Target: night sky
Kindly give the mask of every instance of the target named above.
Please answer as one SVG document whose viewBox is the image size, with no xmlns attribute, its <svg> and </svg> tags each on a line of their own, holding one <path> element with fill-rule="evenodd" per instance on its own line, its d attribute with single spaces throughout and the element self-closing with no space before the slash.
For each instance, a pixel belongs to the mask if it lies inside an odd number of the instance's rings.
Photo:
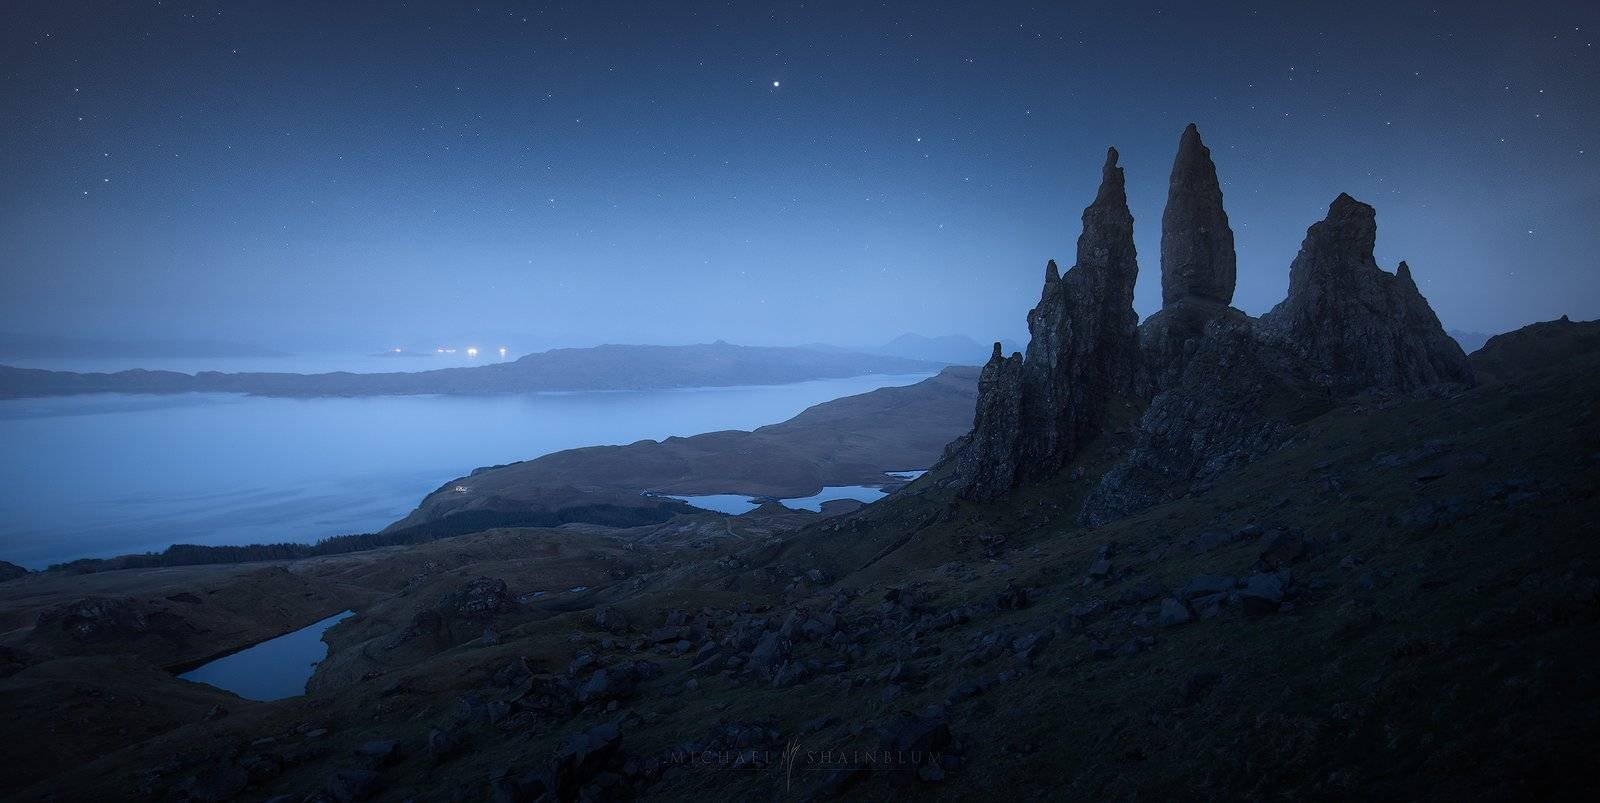
<svg viewBox="0 0 1600 803">
<path fill-rule="evenodd" d="M 615 342 L 878 343 L 903 332 L 1020 338 L 1050 256 L 1070 262 L 1082 208 L 1091 200 L 1107 144 L 1121 150 L 1142 260 L 1137 305 L 1142 316 L 1159 308 L 1159 222 L 1171 161 L 1184 123 L 1196 121 L 1216 159 L 1240 254 L 1236 306 L 1258 315 L 1281 298 L 1299 241 L 1341 190 L 1378 208 L 1380 264 L 1406 259 L 1447 328 L 1494 332 L 1561 315 L 1600 317 L 1600 3 L 934 4 L 546 3 L 8 2 L 0 23 L 0 331 L 103 336 L 217 337 L 304 349 L 323 343 L 378 348 L 478 333 L 509 333 L 514 348 Z"/>
</svg>

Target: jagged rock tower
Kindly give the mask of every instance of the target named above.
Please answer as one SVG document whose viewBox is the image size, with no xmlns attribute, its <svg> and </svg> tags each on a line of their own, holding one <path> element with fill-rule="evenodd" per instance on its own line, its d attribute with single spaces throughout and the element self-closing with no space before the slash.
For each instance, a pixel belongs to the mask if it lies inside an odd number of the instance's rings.
<svg viewBox="0 0 1600 803">
<path fill-rule="evenodd" d="M 1168 198 L 1164 209 L 1161 245 L 1161 269 L 1163 308 L 1140 326 L 1141 361 L 1138 388 L 1147 397 L 1178 382 L 1208 324 L 1223 318 L 1235 324 L 1248 317 L 1229 306 L 1236 286 L 1236 258 L 1233 233 L 1223 206 L 1223 197 L 1215 165 L 1193 122 L 1184 129 L 1170 175 Z"/>
<path fill-rule="evenodd" d="M 1164 309 L 1191 299 L 1227 306 L 1231 303 L 1236 283 L 1236 258 L 1233 233 L 1223 206 L 1223 198 L 1214 163 L 1194 124 L 1190 123 L 1183 132 L 1170 177 L 1168 200 L 1163 213 L 1160 259 Z"/>
<path fill-rule="evenodd" d="M 1376 235 L 1375 209 L 1342 193 L 1331 204 L 1326 218 L 1310 227 L 1290 270 L 1289 296 L 1261 319 L 1263 336 L 1290 349 L 1315 371 L 1315 381 L 1339 395 L 1366 391 L 1409 392 L 1438 383 L 1471 383 L 1472 371 L 1459 344 L 1448 336 L 1413 280 L 1409 266 L 1402 261 L 1394 275 L 1380 269 L 1373 258 Z"/>
<path fill-rule="evenodd" d="M 1402 262 L 1394 275 L 1379 269 L 1373 257 L 1376 230 L 1374 209 L 1341 193 L 1324 220 L 1312 226 L 1291 268 L 1289 297 L 1258 321 L 1230 306 L 1236 282 L 1236 253 L 1215 166 L 1193 123 L 1184 130 L 1172 170 L 1161 241 L 1163 309 L 1139 326 L 1132 305 L 1137 266 L 1123 178 L 1115 148 L 1109 151 L 1096 201 L 1084 211 L 1076 264 L 1062 276 L 1050 261 L 1040 302 L 1027 316 L 1031 338 L 1026 355 L 1003 356 L 998 344 L 981 377 L 973 432 L 951 445 L 947 459 L 955 462 L 946 482 L 968 499 L 985 500 L 1003 495 L 1018 483 L 1054 476 L 1105 430 L 1112 405 L 1127 400 L 1146 406 L 1138 427 L 1116 463 L 1088 495 L 1081 515 L 1087 524 L 1102 523 L 1207 484 L 1210 477 L 1280 446 L 1295 426 L 1320 414 L 1344 397 L 1365 393 L 1407 393 L 1442 384 L 1471 384 L 1473 375 L 1460 348 L 1445 332 Z"/>
<path fill-rule="evenodd" d="M 1083 212 L 1075 265 L 1061 276 L 1054 261 L 1048 263 L 1041 299 L 1027 317 L 1031 337 L 1026 356 L 1003 357 L 998 346 L 982 373 L 973 433 L 957 447 L 957 483 L 968 498 L 985 499 L 1001 495 L 1022 479 L 1047 477 L 1065 465 L 1102 427 L 1113 397 L 1131 390 L 1137 363 L 1137 316 L 1131 305 L 1138 271 L 1132 217 L 1127 205 L 1124 176 L 1115 147 L 1108 150 L 1096 199 Z"/>
</svg>

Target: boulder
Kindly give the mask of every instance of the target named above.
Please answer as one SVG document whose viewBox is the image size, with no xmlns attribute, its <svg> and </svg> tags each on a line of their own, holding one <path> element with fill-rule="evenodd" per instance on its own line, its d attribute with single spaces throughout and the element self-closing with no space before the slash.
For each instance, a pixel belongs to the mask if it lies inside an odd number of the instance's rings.
<svg viewBox="0 0 1600 803">
<path fill-rule="evenodd" d="M 627 618 L 621 611 L 609 606 L 601 606 L 595 610 L 595 625 L 602 630 L 615 634 L 627 630 L 628 626 Z"/>
<path fill-rule="evenodd" d="M 789 646 L 778 632 L 767 632 L 760 638 L 750 654 L 747 662 L 748 666 L 758 669 L 774 669 L 788 656 Z"/>
<path fill-rule="evenodd" d="M 376 773 L 368 770 L 354 769 L 338 770 L 329 778 L 324 787 L 325 793 L 334 800 L 344 803 L 369 799 L 377 793 L 381 786 L 381 777 Z"/>
<path fill-rule="evenodd" d="M 358 746 L 356 752 L 360 756 L 374 760 L 380 765 L 391 762 L 399 757 L 399 742 L 391 739 L 368 740 Z"/>
<path fill-rule="evenodd" d="M 577 799 L 580 788 L 620 755 L 622 742 L 621 732 L 617 725 L 609 723 L 597 726 L 570 738 L 553 754 L 551 761 L 551 775 L 557 797 L 562 800 Z"/>
<path fill-rule="evenodd" d="M 1225 594 L 1234 589 L 1236 583 L 1234 577 L 1211 575 L 1198 575 L 1188 581 L 1179 592 L 1179 597 L 1184 600 L 1189 600 L 1204 596 L 1216 594 Z"/>
<path fill-rule="evenodd" d="M 452 732 L 435 728 L 430 731 L 427 738 L 427 748 L 429 756 L 434 763 L 441 763 L 459 755 L 464 745 L 461 738 Z"/>
<path fill-rule="evenodd" d="M 632 694 L 637 684 L 637 678 L 624 669 L 614 667 L 596 670 L 577 690 L 577 702 L 583 705 L 624 698 Z"/>
<path fill-rule="evenodd" d="M 1246 578 L 1244 586 L 1239 592 L 1239 600 L 1246 613 L 1259 614 L 1277 611 L 1282 604 L 1284 593 L 1284 582 L 1277 573 L 1259 573 Z"/>
<path fill-rule="evenodd" d="M 1191 622 L 1194 617 L 1183 603 L 1173 598 L 1167 598 L 1162 601 L 1156 622 L 1158 627 L 1171 627 Z"/>
<path fill-rule="evenodd" d="M 1266 568 L 1275 570 L 1299 560 L 1306 551 L 1305 539 L 1299 531 L 1282 528 L 1273 529 L 1260 546 L 1259 559 Z"/>
</svg>

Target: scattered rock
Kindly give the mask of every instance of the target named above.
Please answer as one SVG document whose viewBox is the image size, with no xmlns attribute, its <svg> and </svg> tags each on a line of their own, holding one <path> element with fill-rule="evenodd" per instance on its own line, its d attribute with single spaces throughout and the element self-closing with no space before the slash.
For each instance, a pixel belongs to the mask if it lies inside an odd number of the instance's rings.
<svg viewBox="0 0 1600 803">
<path fill-rule="evenodd" d="M 1162 601 L 1160 610 L 1157 616 L 1157 626 L 1162 627 L 1170 627 L 1187 623 L 1193 620 L 1193 616 L 1183 603 L 1173 598 L 1167 598 Z"/>
<path fill-rule="evenodd" d="M 399 745 L 396 740 L 388 739 L 366 741 L 357 747 L 358 755 L 374 760 L 380 765 L 389 763 L 399 758 Z"/>
<path fill-rule="evenodd" d="M 595 610 L 595 625 L 602 630 L 615 634 L 625 632 L 629 626 L 626 616 L 619 610 L 610 606 L 601 606 Z"/>
<path fill-rule="evenodd" d="M 561 800 L 572 800 L 577 798 L 581 786 L 601 771 L 620 754 L 622 741 L 620 730 L 617 725 L 608 723 L 594 727 L 567 740 L 554 754 L 551 761 L 551 772 L 556 794 Z"/>
<path fill-rule="evenodd" d="M 1303 534 L 1294 530 L 1283 528 L 1276 528 L 1270 532 L 1262 543 L 1259 552 L 1259 559 L 1266 568 L 1274 570 L 1295 562 L 1305 554 L 1306 546 Z"/>
<path fill-rule="evenodd" d="M 1191 600 L 1199 597 L 1218 594 L 1225 594 L 1233 590 L 1235 586 L 1235 579 L 1231 577 L 1215 575 L 1198 575 L 1187 582 L 1179 592 L 1179 597 L 1184 600 Z"/>
<path fill-rule="evenodd" d="M 338 770 L 329 778 L 324 787 L 326 794 L 333 799 L 342 803 L 365 800 L 375 795 L 381 786 L 381 777 L 376 773 L 368 770 L 354 769 Z"/>
<path fill-rule="evenodd" d="M 1253 614 L 1269 613 L 1278 610 L 1283 602 L 1284 586 L 1282 579 L 1276 573 L 1259 573 L 1246 578 L 1244 586 L 1239 592 L 1239 599 L 1245 612 Z"/>
<path fill-rule="evenodd" d="M 427 740 L 427 747 L 429 755 L 434 763 L 441 763 L 460 754 L 464 745 L 462 739 L 454 733 L 436 728 L 430 731 Z"/>
</svg>

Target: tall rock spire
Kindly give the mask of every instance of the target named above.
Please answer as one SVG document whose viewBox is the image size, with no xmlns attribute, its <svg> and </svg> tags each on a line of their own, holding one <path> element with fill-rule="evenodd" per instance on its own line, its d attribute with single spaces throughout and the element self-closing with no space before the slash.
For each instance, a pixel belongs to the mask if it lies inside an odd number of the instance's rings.
<svg viewBox="0 0 1600 803">
<path fill-rule="evenodd" d="M 1031 338 L 1025 359 L 992 357 L 981 380 L 973 432 L 957 454 L 956 483 L 968 498 L 987 499 L 1003 494 L 1019 481 L 1050 476 L 1064 465 L 1104 427 L 1112 400 L 1130 390 L 1137 361 L 1137 316 L 1131 305 L 1137 269 L 1132 216 L 1127 204 L 1123 171 L 1114 148 L 1108 150 L 1096 199 L 1082 213 L 1083 230 L 1077 242 L 1077 263 L 1057 279 L 1054 263 L 1049 264 L 1039 304 L 1027 315 Z"/>
<path fill-rule="evenodd" d="M 1233 235 L 1225 212 L 1217 173 L 1208 148 L 1203 144 L 1196 126 L 1191 122 L 1182 134 L 1170 178 L 1168 198 L 1163 214 L 1160 252 L 1163 304 L 1167 308 L 1187 298 L 1196 298 L 1226 305 L 1231 303 L 1236 283 L 1236 258 Z"/>
</svg>

